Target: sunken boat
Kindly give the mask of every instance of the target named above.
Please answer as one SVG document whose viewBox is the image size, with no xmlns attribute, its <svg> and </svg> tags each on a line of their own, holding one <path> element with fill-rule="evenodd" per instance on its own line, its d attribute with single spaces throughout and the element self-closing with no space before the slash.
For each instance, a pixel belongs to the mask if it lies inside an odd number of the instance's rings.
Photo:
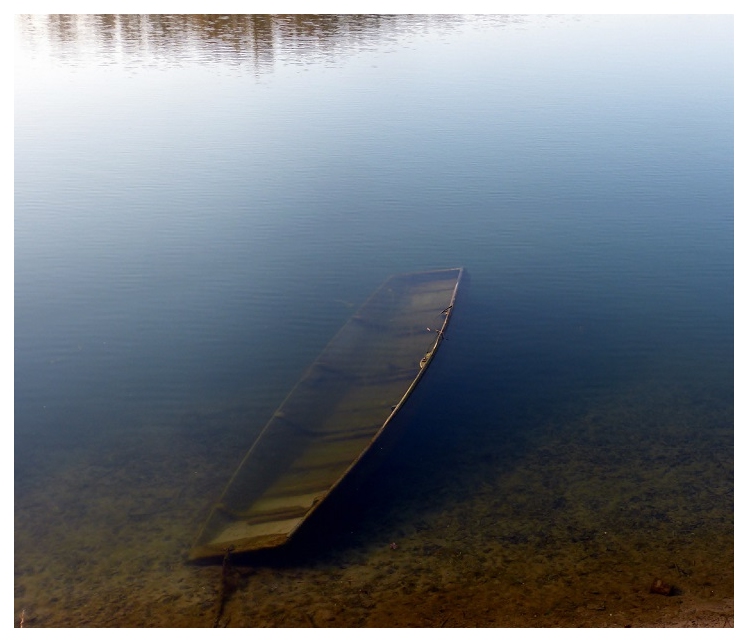
<svg viewBox="0 0 748 642">
<path fill-rule="evenodd" d="M 189 553 L 189 559 L 196 560 L 283 546 L 370 450 L 406 402 L 428 368 L 444 338 L 463 272 L 460 268 L 394 275 L 382 284 L 338 332 L 283 401 L 247 453 L 212 510 Z"/>
</svg>

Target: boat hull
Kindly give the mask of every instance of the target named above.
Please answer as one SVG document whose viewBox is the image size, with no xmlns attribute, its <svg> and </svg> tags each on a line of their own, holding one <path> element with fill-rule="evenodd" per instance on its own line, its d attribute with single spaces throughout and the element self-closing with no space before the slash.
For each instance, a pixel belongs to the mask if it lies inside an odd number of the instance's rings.
<svg viewBox="0 0 748 642">
<path fill-rule="evenodd" d="M 441 344 L 450 319 L 463 269 L 459 268 L 393 276 L 381 285 L 333 338 L 276 411 L 246 455 L 207 520 L 188 556 L 194 560 L 273 548 L 284 545 L 374 445 L 420 381 Z"/>
</svg>

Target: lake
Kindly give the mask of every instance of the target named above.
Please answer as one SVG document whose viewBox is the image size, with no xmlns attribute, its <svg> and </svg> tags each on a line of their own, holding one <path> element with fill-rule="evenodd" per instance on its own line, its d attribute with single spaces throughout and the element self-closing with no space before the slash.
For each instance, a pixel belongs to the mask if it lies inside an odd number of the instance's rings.
<svg viewBox="0 0 748 642">
<path fill-rule="evenodd" d="M 734 74 L 732 16 L 407 16 L 35 16 L 15 16 L 14 331 L 14 612 L 17 626 L 358 626 L 733 626 Z M 301 536 L 288 553 L 215 565 L 188 565 L 185 557 L 209 510 L 266 422 L 311 362 L 376 287 L 392 274 L 463 266 L 468 276 L 441 352 L 401 416 L 401 439 L 352 499 L 329 506 L 322 526 Z M 670 596 L 649 592 L 655 579 L 673 587 Z"/>
</svg>

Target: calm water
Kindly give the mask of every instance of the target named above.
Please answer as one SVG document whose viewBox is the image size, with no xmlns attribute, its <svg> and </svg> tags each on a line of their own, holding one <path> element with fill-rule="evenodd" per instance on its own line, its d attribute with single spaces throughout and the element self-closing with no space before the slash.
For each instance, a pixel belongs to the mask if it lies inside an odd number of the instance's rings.
<svg viewBox="0 0 748 642">
<path fill-rule="evenodd" d="M 371 291 L 392 273 L 464 265 L 471 278 L 443 353 L 414 401 L 409 437 L 390 463 L 409 493 L 383 490 L 375 513 L 360 518 L 357 539 L 338 552 L 348 566 L 380 537 L 371 523 L 387 523 L 405 533 L 432 511 L 456 520 L 464 497 L 489 484 L 497 495 L 508 498 L 521 461 L 557 444 L 587 443 L 608 452 L 656 438 L 671 453 L 715 453 L 710 473 L 724 485 L 720 500 L 704 504 L 698 536 L 730 538 L 732 530 L 733 276 L 733 21 L 716 16 L 408 17 L 35 17 L 16 17 L 15 133 L 15 397 L 16 615 L 26 608 L 39 626 L 80 624 L 82 604 L 115 582 L 116 571 L 81 570 L 75 561 L 50 562 L 59 549 L 92 546 L 101 560 L 119 554 L 98 542 L 119 517 L 123 529 L 139 515 L 129 504 L 143 489 L 125 475 L 151 479 L 166 464 L 152 454 L 162 451 L 207 471 L 203 486 L 190 485 L 178 465 L 158 481 L 167 500 L 151 513 L 182 529 L 166 555 L 184 555 L 202 517 L 259 429 L 313 358 Z M 661 516 L 694 503 L 688 493 L 705 471 L 655 456 L 646 464 L 656 480 L 681 471 Z M 90 475 L 95 468 L 107 479 L 124 474 L 107 518 L 94 515 L 113 491 Z M 133 611 L 87 621 L 95 625 L 153 622 L 154 616 Z M 78 582 L 49 603 L 45 572 Z M 620 474 L 618 487 L 636 478 L 606 461 L 587 482 Z M 561 478 L 580 465 L 559 451 Z M 565 502 L 583 501 L 583 487 L 568 486 Z M 732 593 L 731 568 L 719 585 L 724 597 Z M 603 505 L 617 505 L 611 489 L 601 487 Z M 470 532 L 477 543 L 487 532 L 477 526 Z M 592 439 L 591 416 L 603 417 Z M 633 531 L 652 527 L 630 519 Z M 434 471 L 446 476 L 432 489 Z M 283 623 L 265 612 L 263 623 Z"/>
</svg>

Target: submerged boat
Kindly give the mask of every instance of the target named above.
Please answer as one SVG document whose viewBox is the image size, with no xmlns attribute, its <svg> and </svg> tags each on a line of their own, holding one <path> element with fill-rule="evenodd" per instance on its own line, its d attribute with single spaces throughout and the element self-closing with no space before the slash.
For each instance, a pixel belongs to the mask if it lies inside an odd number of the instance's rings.
<svg viewBox="0 0 748 642">
<path fill-rule="evenodd" d="M 282 403 L 255 441 L 211 512 L 188 556 L 193 560 L 272 548 L 285 544 L 372 447 L 420 381 L 443 340 L 450 319 L 463 270 L 456 268 L 392 276 L 380 286 L 334 337 Z"/>
</svg>

